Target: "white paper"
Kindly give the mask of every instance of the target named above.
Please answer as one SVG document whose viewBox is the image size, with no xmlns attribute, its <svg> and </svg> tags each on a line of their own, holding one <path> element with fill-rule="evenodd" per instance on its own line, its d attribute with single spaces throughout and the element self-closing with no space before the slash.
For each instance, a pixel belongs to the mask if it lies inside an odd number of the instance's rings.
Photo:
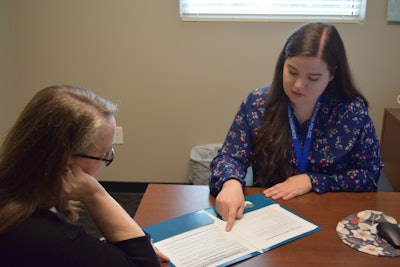
<svg viewBox="0 0 400 267">
<path fill-rule="evenodd" d="M 287 240 L 305 233 L 317 228 L 317 226 L 305 220 L 293 213 L 283 208 L 278 204 L 273 204 L 245 214 L 244 214 L 241 220 L 236 220 L 232 231 L 243 239 L 255 246 L 258 250 L 267 249 L 275 245 L 283 242 Z"/>
<path fill-rule="evenodd" d="M 260 253 L 274 246 L 317 228 L 317 226 L 307 221 L 287 210 L 283 208 L 278 204 L 272 204 L 265 207 L 246 213 L 240 220 L 236 220 L 232 230 L 228 232 L 225 231 L 226 222 L 206 213 L 214 219 L 214 223 L 197 228 L 155 243 L 154 244 L 158 249 L 170 257 L 172 263 L 178 267 L 184 267 L 189 266 L 194 267 L 217 266 L 252 253 Z"/>
<path fill-rule="evenodd" d="M 237 239 L 235 235 L 222 229 L 217 224 L 213 223 L 172 237 L 153 244 L 162 252 L 170 257 L 172 263 L 176 266 L 189 266 L 193 267 L 204 266 L 215 266 L 248 254 L 254 252 L 254 247 L 248 245 Z"/>
</svg>

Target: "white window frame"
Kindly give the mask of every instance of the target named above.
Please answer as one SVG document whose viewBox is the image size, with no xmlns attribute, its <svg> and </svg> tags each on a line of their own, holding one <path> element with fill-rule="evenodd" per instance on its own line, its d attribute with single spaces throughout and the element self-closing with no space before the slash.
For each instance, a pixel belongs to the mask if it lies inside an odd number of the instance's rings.
<svg viewBox="0 0 400 267">
<path fill-rule="evenodd" d="M 324 21 L 344 23 L 362 23 L 365 18 L 367 0 L 307 0 L 303 1 L 299 0 L 180 0 L 180 16 L 182 21 L 242 21 L 279 22 L 295 22 Z M 331 10 L 336 12 L 334 15 Z"/>
</svg>

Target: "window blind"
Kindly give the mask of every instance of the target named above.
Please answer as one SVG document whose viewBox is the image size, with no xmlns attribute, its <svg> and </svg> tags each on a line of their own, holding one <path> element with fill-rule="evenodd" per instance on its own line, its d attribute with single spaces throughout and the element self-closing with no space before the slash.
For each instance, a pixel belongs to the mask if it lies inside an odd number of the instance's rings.
<svg viewBox="0 0 400 267">
<path fill-rule="evenodd" d="M 320 20 L 329 21 L 358 23 L 364 20 L 366 8 L 366 0 L 308 0 L 304 1 L 298 0 L 225 0 L 180 0 L 180 16 L 183 21 L 305 21 Z"/>
</svg>

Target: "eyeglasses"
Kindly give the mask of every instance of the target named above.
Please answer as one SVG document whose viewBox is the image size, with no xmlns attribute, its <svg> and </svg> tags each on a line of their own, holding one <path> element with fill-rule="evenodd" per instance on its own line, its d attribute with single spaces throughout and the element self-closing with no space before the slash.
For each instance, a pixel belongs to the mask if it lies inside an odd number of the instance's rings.
<svg viewBox="0 0 400 267">
<path fill-rule="evenodd" d="M 114 148 L 111 148 L 110 151 L 107 152 L 104 157 L 97 157 L 81 154 L 74 154 L 73 156 L 85 158 L 97 160 L 103 161 L 105 162 L 105 166 L 109 166 L 113 161 L 114 157 Z"/>
</svg>

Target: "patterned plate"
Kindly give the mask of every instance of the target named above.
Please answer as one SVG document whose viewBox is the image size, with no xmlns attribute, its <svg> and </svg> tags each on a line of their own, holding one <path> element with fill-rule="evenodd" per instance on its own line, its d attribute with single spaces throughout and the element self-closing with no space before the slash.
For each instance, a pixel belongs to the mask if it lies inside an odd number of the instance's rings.
<svg viewBox="0 0 400 267">
<path fill-rule="evenodd" d="M 365 253 L 377 256 L 388 256 L 393 257 L 400 256 L 400 250 L 396 249 L 379 236 L 378 237 L 376 226 L 382 222 L 398 223 L 395 218 L 383 212 L 371 210 L 365 210 L 354 214 L 350 215 L 343 219 L 337 224 L 336 231 L 339 237 L 344 243 L 357 250 Z"/>
</svg>

